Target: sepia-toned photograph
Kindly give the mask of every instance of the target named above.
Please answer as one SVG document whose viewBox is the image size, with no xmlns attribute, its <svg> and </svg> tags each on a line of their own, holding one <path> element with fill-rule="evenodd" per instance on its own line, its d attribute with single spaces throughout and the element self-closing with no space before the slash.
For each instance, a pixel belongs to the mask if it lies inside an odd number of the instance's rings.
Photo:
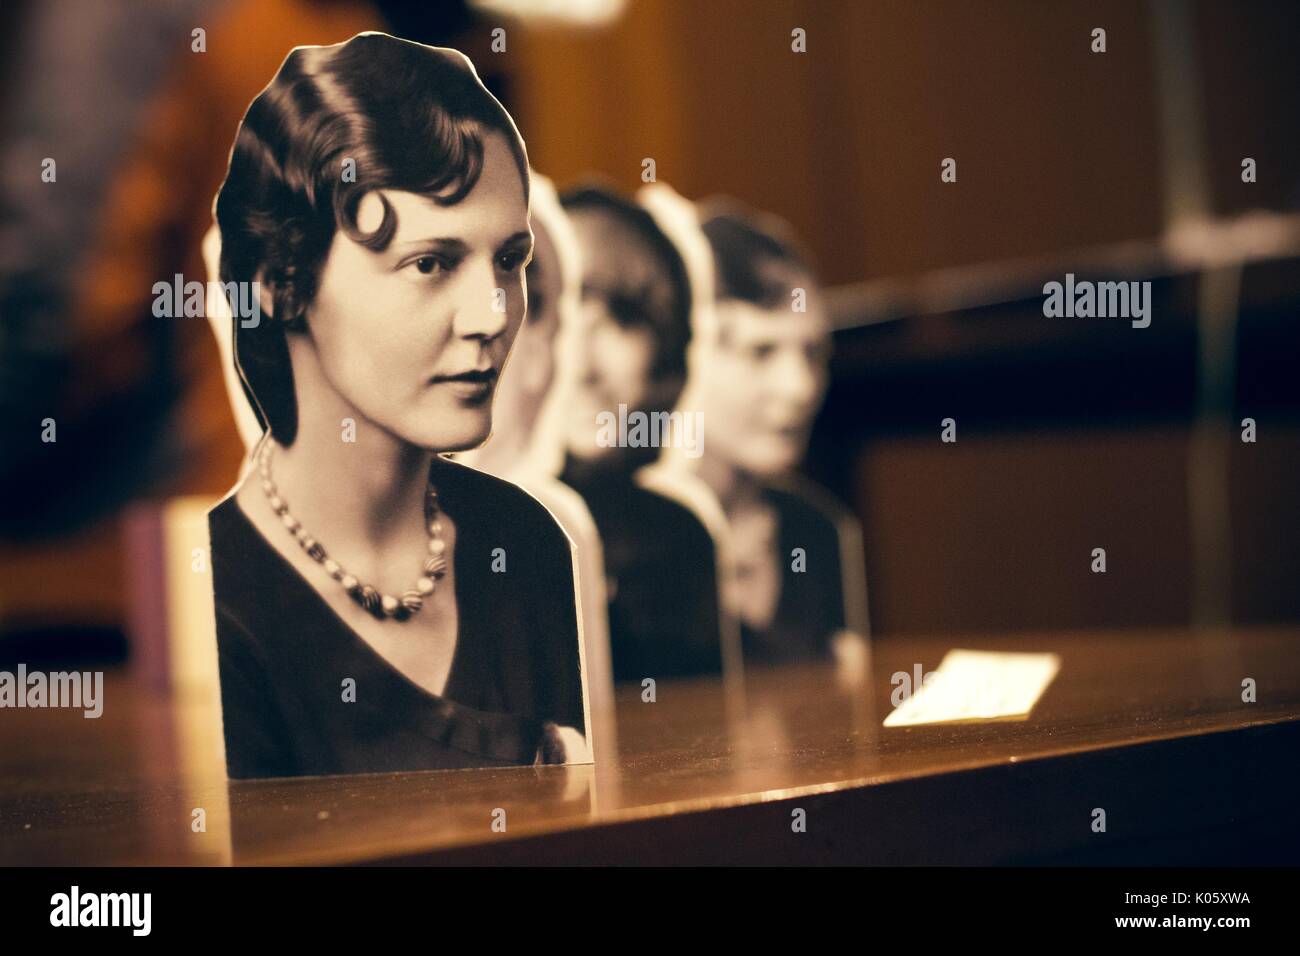
<svg viewBox="0 0 1300 956">
<path fill-rule="evenodd" d="M 1300 857 L 1300 173 L 1300 4 L 1281 0 L 8 0 L 0 9 L 0 873 L 6 940 L 161 938 L 169 944 L 336 950 L 482 924 L 493 940 L 588 926 L 588 911 L 641 898 L 626 870 L 668 871 L 692 902 L 720 868 L 744 900 L 725 932 L 742 949 L 759 913 L 795 930 L 817 925 L 801 868 L 850 871 L 867 934 L 884 947 L 970 945 L 972 926 L 1005 947 L 1195 934 L 1238 945 L 1286 924 L 1287 879 Z"/>
<path fill-rule="evenodd" d="M 335 46 L 296 48 L 245 113 L 216 204 L 222 284 L 258 288 L 264 312 L 255 325 L 232 313 L 230 332 L 239 378 L 266 434 L 251 452 L 253 468 L 209 516 L 226 758 L 231 777 L 243 778 L 589 761 L 576 581 L 570 541 L 541 503 L 513 484 L 440 457 L 480 445 L 492 431 L 494 394 L 526 312 L 525 270 L 533 255 L 527 153 L 515 125 L 461 54 L 371 33 Z"/>
</svg>

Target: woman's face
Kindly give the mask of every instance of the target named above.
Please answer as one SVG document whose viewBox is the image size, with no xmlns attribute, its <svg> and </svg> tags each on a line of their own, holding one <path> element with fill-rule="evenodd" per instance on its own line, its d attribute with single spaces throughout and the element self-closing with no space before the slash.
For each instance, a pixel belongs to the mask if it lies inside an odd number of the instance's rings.
<svg viewBox="0 0 1300 956">
<path fill-rule="evenodd" d="M 644 316 L 653 309 L 664 313 L 671 308 L 670 278 L 643 241 L 611 214 L 595 209 L 576 209 L 569 214 L 584 262 L 580 317 L 582 350 L 576 358 L 576 374 L 569 437 L 570 451 L 583 458 L 608 452 L 597 446 L 597 414 L 606 411 L 618 414 L 619 405 L 653 412 L 664 400 L 663 387 L 652 378 L 657 346 L 649 319 Z"/>
<path fill-rule="evenodd" d="M 396 231 L 386 249 L 374 253 L 338 230 L 322 270 L 316 296 L 308 311 L 306 341 L 328 385 L 366 420 L 409 444 L 439 452 L 468 449 L 481 443 L 490 433 L 492 394 L 525 312 L 525 269 L 532 247 L 527 204 L 518 165 L 502 133 L 484 137 L 484 163 L 480 178 L 467 196 L 454 206 L 439 206 L 430 198 L 407 192 L 383 191 L 396 217 Z M 382 220 L 382 203 L 373 191 L 363 199 L 356 218 L 361 232 L 372 232 Z M 314 400 L 299 389 L 299 407 Z"/>
<path fill-rule="evenodd" d="M 545 227 L 534 218 L 533 233 L 535 238 L 534 257 L 527 270 L 527 317 L 520 330 L 499 388 L 495 403 L 497 422 L 493 432 L 500 434 L 505 429 L 519 428 L 530 432 L 553 379 L 555 370 L 555 340 L 559 330 L 562 278 L 558 254 Z"/>
<path fill-rule="evenodd" d="M 787 306 L 768 309 L 733 299 L 717 303 L 719 337 L 702 384 L 701 405 L 710 430 L 704 453 L 750 474 L 769 475 L 795 468 L 804 454 L 813 419 L 821 403 L 827 384 L 831 342 L 829 322 L 814 289 L 809 288 L 808 311 L 794 314 Z"/>
</svg>

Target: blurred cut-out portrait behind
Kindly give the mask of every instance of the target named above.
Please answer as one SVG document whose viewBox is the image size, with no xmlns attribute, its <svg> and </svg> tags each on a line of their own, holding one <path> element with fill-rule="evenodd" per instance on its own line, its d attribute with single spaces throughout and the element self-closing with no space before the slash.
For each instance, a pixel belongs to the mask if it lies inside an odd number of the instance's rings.
<svg viewBox="0 0 1300 956">
<path fill-rule="evenodd" d="M 480 445 L 491 432 L 495 387 L 525 313 L 525 268 L 532 253 L 527 157 L 514 122 L 461 54 L 369 32 L 335 46 L 295 48 L 243 117 L 216 206 L 222 283 L 256 284 L 263 318 L 255 324 L 233 320 L 234 354 L 243 388 L 265 432 L 242 479 L 210 515 L 222 707 L 228 774 L 238 778 L 588 762 L 590 755 L 574 564 L 570 542 L 545 507 L 515 485 L 440 456 Z"/>
<path fill-rule="evenodd" d="M 580 327 L 567 455 L 561 479 L 584 496 L 604 544 L 612 668 L 616 682 L 722 673 L 724 656 L 716 545 L 706 526 L 689 507 L 638 483 L 637 472 L 657 459 L 661 449 L 618 432 L 617 441 L 601 441 L 599 422 L 671 412 L 686 383 L 686 356 L 691 337 L 691 286 L 681 255 L 645 208 L 601 186 L 583 186 L 561 196 L 576 236 L 582 262 Z"/>
<path fill-rule="evenodd" d="M 735 563 L 726 587 L 727 602 L 739 619 L 746 663 L 770 663 L 809 658 L 858 656 L 852 646 L 866 639 L 865 599 L 859 529 L 847 510 L 821 489 L 796 474 L 827 388 L 832 330 L 810 258 L 783 222 L 725 199 L 702 203 L 698 216 L 713 259 L 716 337 L 709 354 L 709 373 L 700 384 L 697 400 L 710 425 L 709 440 L 694 468 L 714 491 L 727 516 Z"/>
<path fill-rule="evenodd" d="M 603 549 L 596 525 L 581 495 L 558 479 L 564 460 L 565 429 L 576 356 L 582 332 L 577 323 L 577 301 L 581 274 L 577 242 L 552 181 L 533 170 L 531 179 L 530 220 L 534 237 L 534 254 L 526 270 L 528 308 L 494 400 L 493 429 L 489 442 L 455 459 L 519 485 L 544 504 L 574 543 L 581 591 L 581 620 L 592 728 L 596 749 L 612 744 L 612 680 L 609 657 L 608 617 Z"/>
</svg>

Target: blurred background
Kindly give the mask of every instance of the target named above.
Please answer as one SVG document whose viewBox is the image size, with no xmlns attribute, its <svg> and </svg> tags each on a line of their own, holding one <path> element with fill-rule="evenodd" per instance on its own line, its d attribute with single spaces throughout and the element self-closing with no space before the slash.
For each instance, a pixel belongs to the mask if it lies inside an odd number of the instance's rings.
<svg viewBox="0 0 1300 956">
<path fill-rule="evenodd" d="M 242 458 L 207 321 L 152 317 L 154 282 L 206 278 L 199 249 L 240 116 L 293 45 L 338 42 L 365 28 L 463 50 L 518 120 L 535 167 L 565 186 L 595 173 L 631 191 L 650 157 L 659 178 L 693 199 L 724 192 L 788 219 L 814 252 L 838 327 L 831 385 L 806 470 L 851 505 L 863 523 L 874 634 L 1273 622 L 1300 620 L 1300 323 L 1300 71 L 1295 53 L 1300 15 L 1294 2 L 785 2 L 610 0 L 415 4 L 317 0 L 9 1 L 0 13 L 0 451 L 0 659 L 128 656 L 143 556 L 137 547 L 140 509 L 178 494 L 224 494 Z M 1152 326 L 1135 330 L 1123 319 L 1045 319 L 1041 286 L 1070 272 L 1082 278 L 1152 281 Z M 1107 549 L 1107 574 L 1090 572 L 1095 547 Z M 941 420 L 954 418 L 958 441 L 940 442 Z M 956 159 L 957 182 L 940 182 L 943 159 Z M 40 441 L 45 418 L 57 422 L 57 442 Z M 1240 440 L 1245 417 L 1256 421 L 1256 442 Z M 57 180 L 41 181 L 44 159 L 56 160 Z M 1255 160 L 1256 182 L 1242 182 L 1243 159 Z M 792 30 L 805 30 L 806 52 L 792 51 Z M 1095 28 L 1105 29 L 1106 52 L 1093 52 Z"/>
</svg>

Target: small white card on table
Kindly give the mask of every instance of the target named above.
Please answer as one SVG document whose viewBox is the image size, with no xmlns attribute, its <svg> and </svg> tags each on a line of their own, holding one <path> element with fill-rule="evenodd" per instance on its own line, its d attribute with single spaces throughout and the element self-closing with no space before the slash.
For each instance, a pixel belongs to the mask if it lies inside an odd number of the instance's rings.
<svg viewBox="0 0 1300 956">
<path fill-rule="evenodd" d="M 986 720 L 1006 720 L 1025 719 L 1060 669 L 1060 657 L 1048 653 L 990 652 L 955 649 L 948 652 L 937 670 L 925 676 L 920 685 L 888 715 L 884 722 L 885 727 Z"/>
</svg>

